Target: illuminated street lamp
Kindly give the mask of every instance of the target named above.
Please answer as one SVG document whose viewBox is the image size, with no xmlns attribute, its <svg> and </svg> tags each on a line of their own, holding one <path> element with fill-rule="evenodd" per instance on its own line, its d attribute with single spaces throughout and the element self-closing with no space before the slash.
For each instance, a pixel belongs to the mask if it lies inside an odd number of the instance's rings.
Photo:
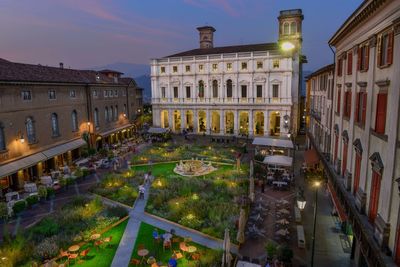
<svg viewBox="0 0 400 267">
<path fill-rule="evenodd" d="M 311 263 L 311 267 L 315 266 L 314 265 L 314 260 L 315 242 L 316 222 L 317 213 L 318 195 L 318 188 L 320 187 L 321 183 L 320 181 L 315 181 L 313 184 L 313 185 L 315 188 L 315 197 L 314 214 L 313 232 L 312 239 L 312 250 Z"/>
<path fill-rule="evenodd" d="M 305 199 L 303 190 L 300 190 L 298 193 L 297 201 L 296 201 L 297 203 L 297 207 L 301 210 L 299 211 L 303 211 L 305 207 L 306 203 L 306 199 Z"/>
</svg>

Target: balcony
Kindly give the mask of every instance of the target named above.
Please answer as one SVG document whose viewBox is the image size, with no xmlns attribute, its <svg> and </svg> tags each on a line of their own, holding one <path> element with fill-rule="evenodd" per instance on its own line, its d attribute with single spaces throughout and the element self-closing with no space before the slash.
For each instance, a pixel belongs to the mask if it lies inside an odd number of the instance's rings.
<svg viewBox="0 0 400 267">
<path fill-rule="evenodd" d="M 291 98 L 266 98 L 262 97 L 248 98 L 237 98 L 233 97 L 219 98 L 221 97 L 211 98 L 200 97 L 196 98 L 152 98 L 152 103 L 155 104 L 168 103 L 166 104 L 187 103 L 198 103 L 221 104 L 245 104 L 243 105 L 249 104 L 264 105 L 268 104 L 277 105 L 288 105 L 292 104 Z"/>
</svg>

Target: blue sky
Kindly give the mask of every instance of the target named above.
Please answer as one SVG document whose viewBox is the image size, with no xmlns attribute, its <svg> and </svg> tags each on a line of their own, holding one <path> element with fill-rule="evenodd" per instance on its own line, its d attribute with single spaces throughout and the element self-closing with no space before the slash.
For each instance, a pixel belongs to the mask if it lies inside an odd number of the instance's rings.
<svg viewBox="0 0 400 267">
<path fill-rule="evenodd" d="M 0 0 L 0 57 L 13 61 L 56 66 L 60 62 L 73 68 L 84 68 L 122 62 L 142 64 L 148 64 L 151 59 L 198 47 L 198 35 L 196 27 L 208 24 L 216 28 L 214 46 L 275 42 L 278 36 L 278 24 L 277 17 L 280 10 L 287 9 L 302 8 L 304 13 L 303 30 L 303 52 L 308 58 L 309 63 L 303 69 L 314 70 L 333 61 L 333 56 L 327 44 L 328 40 L 349 15 L 361 4 L 362 0 L 338 0 L 332 1 L 318 0 L 161 0 Z"/>
</svg>

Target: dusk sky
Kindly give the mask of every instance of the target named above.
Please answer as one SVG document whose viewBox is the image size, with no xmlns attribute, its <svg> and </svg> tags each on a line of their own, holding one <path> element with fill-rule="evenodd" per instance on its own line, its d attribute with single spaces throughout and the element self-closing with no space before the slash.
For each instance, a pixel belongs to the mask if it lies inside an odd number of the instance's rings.
<svg viewBox="0 0 400 267">
<path fill-rule="evenodd" d="M 332 63 L 333 55 L 326 42 L 343 22 L 360 4 L 362 0 L 337 0 L 333 1 L 319 0 L 169 0 L 17 0 L 0 0 L 0 57 L 12 61 L 55 66 L 60 62 L 72 68 L 86 68 L 120 62 L 148 64 L 150 59 L 165 56 L 181 51 L 198 48 L 198 33 L 195 27 L 209 25 L 216 27 L 214 46 L 219 46 L 271 42 L 276 42 L 278 35 L 278 23 L 277 18 L 280 10 L 287 9 L 301 8 L 304 14 L 303 31 L 303 52 L 307 57 L 309 62 L 303 69 L 314 70 L 326 64 Z"/>
</svg>

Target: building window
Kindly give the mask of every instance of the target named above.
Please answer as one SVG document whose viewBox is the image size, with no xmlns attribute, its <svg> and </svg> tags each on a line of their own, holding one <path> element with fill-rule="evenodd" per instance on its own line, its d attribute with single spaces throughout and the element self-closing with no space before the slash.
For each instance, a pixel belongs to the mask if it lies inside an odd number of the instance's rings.
<svg viewBox="0 0 400 267">
<path fill-rule="evenodd" d="M 28 117 L 26 120 L 25 124 L 26 128 L 27 137 L 28 143 L 35 143 L 36 141 L 36 136 L 34 124 L 34 121 L 32 117 Z"/>
<path fill-rule="evenodd" d="M 32 98 L 31 91 L 29 90 L 25 90 L 27 91 L 22 91 L 21 93 L 21 97 L 23 101 L 28 101 L 32 100 Z"/>
<path fill-rule="evenodd" d="M 173 92 L 174 98 L 178 98 L 178 87 L 173 87 Z"/>
<path fill-rule="evenodd" d="M 160 71 L 163 75 L 165 72 L 165 66 L 161 66 L 160 69 Z"/>
<path fill-rule="evenodd" d="M 232 69 L 232 63 L 227 63 L 226 65 L 227 71 L 231 71 Z"/>
<path fill-rule="evenodd" d="M 337 104 L 336 111 L 339 115 L 340 113 L 340 109 L 341 103 L 340 105 L 341 101 L 341 89 L 338 89 L 337 100 Z"/>
<path fill-rule="evenodd" d="M 78 130 L 78 121 L 77 114 L 76 110 L 73 110 L 71 114 L 72 130 L 74 132 Z"/>
<path fill-rule="evenodd" d="M 272 87 L 272 97 L 275 98 L 279 98 L 279 85 L 277 84 L 273 84 Z"/>
<path fill-rule="evenodd" d="M 117 121 L 118 121 L 118 105 L 116 105 L 114 111 L 114 120 Z"/>
<path fill-rule="evenodd" d="M 98 97 L 97 90 L 94 90 L 92 93 L 93 97 L 96 98 Z"/>
<path fill-rule="evenodd" d="M 342 76 L 343 64 L 343 59 L 341 56 L 338 60 L 337 65 L 337 76 L 340 76 L 338 77 Z"/>
<path fill-rule="evenodd" d="M 118 90 L 114 90 L 114 97 L 118 97 Z"/>
<path fill-rule="evenodd" d="M 58 119 L 58 115 L 56 113 L 52 113 L 51 118 L 51 122 L 52 136 L 58 136 L 60 135 L 59 128 Z"/>
<path fill-rule="evenodd" d="M 378 93 L 377 98 L 376 115 L 375 128 L 375 132 L 379 134 L 384 134 L 385 132 L 386 115 L 387 107 L 387 93 Z"/>
<path fill-rule="evenodd" d="M 380 191 L 381 183 L 381 174 L 374 170 L 372 172 L 372 180 L 370 193 L 369 210 L 369 215 L 368 215 L 370 223 L 374 223 L 375 219 L 377 216 L 378 207 Z"/>
<path fill-rule="evenodd" d="M 199 67 L 199 71 L 202 72 L 203 72 L 204 68 L 204 66 L 205 65 L 201 64 L 197 67 Z"/>
<path fill-rule="evenodd" d="M 126 91 L 124 90 L 126 89 L 122 90 L 122 96 L 126 96 Z"/>
<path fill-rule="evenodd" d="M 247 96 L 247 86 L 246 85 L 242 85 L 241 88 L 241 96 L 242 98 L 246 98 Z"/>
<path fill-rule="evenodd" d="M 49 90 L 48 92 L 48 96 L 49 100 L 55 100 L 56 98 L 56 94 L 55 90 Z"/>
<path fill-rule="evenodd" d="M 198 93 L 198 97 L 200 98 L 204 98 L 204 83 L 201 79 L 198 84 L 198 89 L 199 89 Z"/>
<path fill-rule="evenodd" d="M 178 71 L 178 67 L 177 66 L 173 66 L 173 73 L 177 73 Z"/>
<path fill-rule="evenodd" d="M 161 87 L 161 92 L 162 98 L 166 98 L 166 88 L 165 87 Z"/>
<path fill-rule="evenodd" d="M 190 86 L 186 86 L 186 98 L 191 98 L 191 90 Z"/>
<path fill-rule="evenodd" d="M 352 52 L 348 52 L 347 57 L 347 75 L 351 75 L 352 74 L 352 70 L 353 54 Z"/>
<path fill-rule="evenodd" d="M 369 46 L 365 44 L 358 48 L 357 67 L 358 70 L 361 71 L 367 71 L 369 67 Z"/>
<path fill-rule="evenodd" d="M 263 62 L 261 61 L 257 61 L 257 69 L 262 69 L 263 67 Z"/>
<path fill-rule="evenodd" d="M 217 80 L 213 80 L 212 84 L 213 94 L 213 98 L 217 98 L 218 96 L 218 82 Z"/>
<path fill-rule="evenodd" d="M 114 108 L 112 105 L 109 109 L 109 112 L 108 117 L 110 122 L 112 122 L 114 118 Z"/>
<path fill-rule="evenodd" d="M 76 96 L 76 91 L 74 90 L 70 90 L 70 98 L 75 98 Z"/>
<path fill-rule="evenodd" d="M 241 69 L 243 70 L 247 70 L 247 62 L 242 62 L 241 65 Z"/>
<path fill-rule="evenodd" d="M 283 25 L 283 34 L 285 35 L 289 35 L 290 30 L 290 26 L 288 22 L 285 22 Z"/>
<path fill-rule="evenodd" d="M 105 111 L 104 114 L 105 118 L 105 122 L 109 122 L 109 114 L 108 107 L 105 107 Z"/>
<path fill-rule="evenodd" d="M 185 68 L 186 72 L 190 72 L 190 65 L 186 65 Z"/>
<path fill-rule="evenodd" d="M 1 122 L 0 123 L 0 151 L 2 151 L 6 150 L 5 136 L 4 132 L 4 128 Z"/>
<path fill-rule="evenodd" d="M 361 158 L 362 160 L 361 154 L 356 152 L 355 159 L 354 179 L 353 184 L 353 194 L 356 195 L 359 185 L 360 176 L 361 164 Z"/>
<path fill-rule="evenodd" d="M 128 105 L 124 104 L 123 109 L 123 114 L 126 115 L 126 110 L 127 112 L 126 108 L 127 110 L 127 106 Z"/>
<path fill-rule="evenodd" d="M 103 95 L 106 99 L 108 96 L 108 91 L 106 90 L 105 89 Z"/>
<path fill-rule="evenodd" d="M 377 62 L 379 67 L 383 67 L 391 65 L 393 60 L 393 49 L 394 33 L 392 30 L 391 32 L 387 32 L 382 34 L 378 37 L 378 53 L 377 58 L 378 62 Z"/>
<path fill-rule="evenodd" d="M 212 64 L 212 71 L 217 71 L 218 69 L 218 64 Z"/>
<path fill-rule="evenodd" d="M 344 102 L 344 112 L 343 116 L 348 117 L 346 118 L 350 118 L 351 110 L 351 92 L 349 89 L 347 92 L 346 90 L 344 97 L 345 97 Z"/>
<path fill-rule="evenodd" d="M 290 26 L 290 30 L 291 34 L 296 34 L 297 32 L 297 26 L 296 22 L 291 22 Z"/>
<path fill-rule="evenodd" d="M 358 92 L 356 96 L 356 101 L 355 118 L 355 122 L 360 123 L 365 126 L 366 112 L 367 92 Z"/>
<path fill-rule="evenodd" d="M 279 68 L 280 63 L 279 59 L 275 59 L 274 61 L 273 59 L 273 68 Z"/>
<path fill-rule="evenodd" d="M 97 108 L 95 108 L 94 111 L 94 121 L 95 127 L 99 127 L 100 123 L 99 125 L 99 113 Z"/>
<path fill-rule="evenodd" d="M 232 80 L 230 79 L 228 79 L 226 84 L 227 90 L 227 97 L 230 98 L 232 97 L 233 91 Z"/>
<path fill-rule="evenodd" d="M 257 85 L 256 88 L 256 97 L 258 98 L 262 98 L 262 85 Z"/>
</svg>

